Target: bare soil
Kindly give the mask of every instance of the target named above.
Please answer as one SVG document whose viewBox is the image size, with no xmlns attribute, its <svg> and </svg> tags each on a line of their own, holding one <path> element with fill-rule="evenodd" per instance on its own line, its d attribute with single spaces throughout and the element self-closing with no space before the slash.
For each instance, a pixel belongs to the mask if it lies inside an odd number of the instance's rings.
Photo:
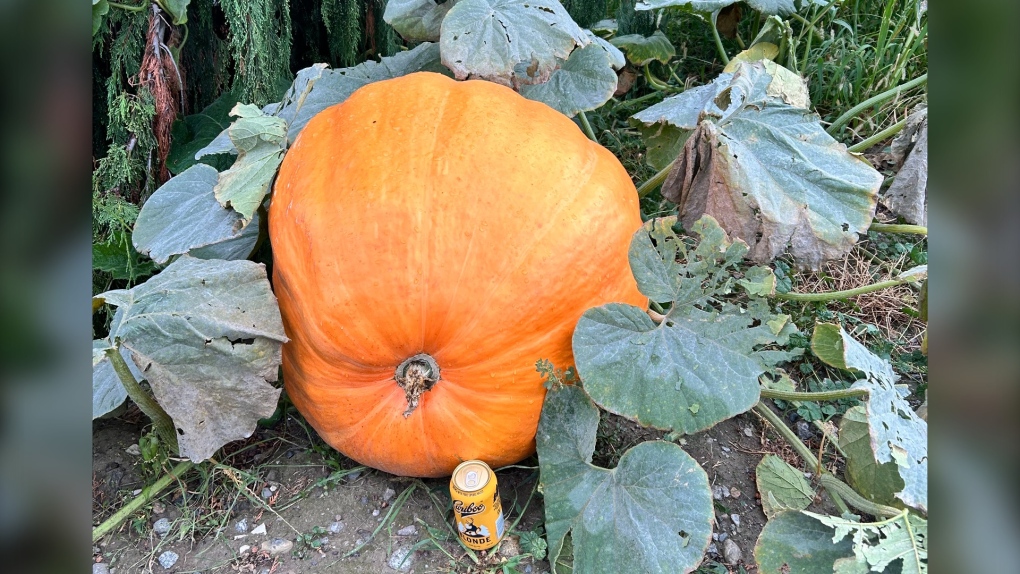
<svg viewBox="0 0 1020 574">
<path fill-rule="evenodd" d="M 535 457 L 496 473 L 509 525 L 521 517 L 508 539 L 491 552 L 477 554 L 473 560 L 454 538 L 447 480 L 412 480 L 361 467 L 326 446 L 291 415 L 270 429 L 259 429 L 251 439 L 223 449 L 218 469 L 192 470 L 180 484 L 171 487 L 95 545 L 94 560 L 107 563 L 115 574 L 138 573 L 242 572 L 256 574 L 302 574 L 315 572 L 374 573 L 397 572 L 387 564 L 396 552 L 411 548 L 408 572 L 495 572 L 521 550 L 515 533 L 533 531 L 544 522 L 541 494 L 533 492 L 538 475 Z M 700 464 L 723 496 L 715 500 L 716 534 L 726 533 L 743 552 L 740 564 L 725 564 L 721 542 L 713 544 L 702 567 L 702 572 L 739 572 L 739 565 L 753 574 L 753 546 L 766 520 L 757 497 L 754 469 L 765 453 L 778 453 L 794 465 L 802 464 L 756 415 L 747 412 L 701 433 L 677 440 Z M 93 488 L 94 524 L 99 524 L 155 479 L 159 471 L 146 468 L 139 455 L 128 452 L 141 434 L 140 415 L 131 412 L 119 418 L 96 421 L 93 426 Z M 660 440 L 664 433 L 641 427 L 621 417 L 602 413 L 593 463 L 612 468 L 627 449 L 645 440 Z M 533 574 L 549 571 L 549 562 L 528 557 L 517 562 L 517 572 Z M 168 549 L 180 556 L 168 570 L 157 558 Z M 170 531 L 161 537 L 152 527 L 163 517 L 171 523 Z M 288 549 L 275 555 L 263 547 L 271 544 Z M 265 534 L 251 532 L 264 524 Z M 402 502 L 405 489 L 414 489 Z M 347 557 L 359 545 L 361 550 Z"/>
</svg>

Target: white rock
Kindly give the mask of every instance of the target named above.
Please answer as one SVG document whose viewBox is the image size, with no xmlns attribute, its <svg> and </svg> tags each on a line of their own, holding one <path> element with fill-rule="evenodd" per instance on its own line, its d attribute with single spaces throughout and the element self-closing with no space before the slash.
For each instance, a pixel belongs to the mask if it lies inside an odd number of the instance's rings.
<svg viewBox="0 0 1020 574">
<path fill-rule="evenodd" d="M 391 489 L 392 488 L 387 488 L 384 493 L 383 496 L 383 501 L 388 501 L 392 499 L 395 495 L 395 490 Z"/>
<path fill-rule="evenodd" d="M 294 543 L 290 540 L 276 538 L 268 541 L 264 541 L 261 545 L 261 549 L 273 555 L 283 554 L 292 550 Z"/>
<path fill-rule="evenodd" d="M 265 523 L 263 523 L 253 528 L 250 534 L 257 535 L 263 535 L 267 534 L 267 531 Z"/>
<path fill-rule="evenodd" d="M 727 563 L 735 565 L 743 559 L 742 551 L 732 538 L 728 538 L 723 544 L 723 549 L 722 556 Z"/>
<path fill-rule="evenodd" d="M 238 553 L 242 554 L 250 550 L 251 546 L 246 544 L 241 546 L 240 547 Z"/>
<path fill-rule="evenodd" d="M 417 534 L 417 527 L 413 524 L 400 529 L 397 531 L 397 535 L 404 536 L 409 536 Z"/>
<path fill-rule="evenodd" d="M 388 565 L 391 569 L 406 572 L 410 570 L 412 565 L 413 559 L 412 551 L 410 546 L 400 546 L 392 553 L 388 560 Z"/>
<path fill-rule="evenodd" d="M 125 451 L 128 454 L 135 456 L 141 456 L 140 446 L 136 443 L 129 446 Z"/>
</svg>

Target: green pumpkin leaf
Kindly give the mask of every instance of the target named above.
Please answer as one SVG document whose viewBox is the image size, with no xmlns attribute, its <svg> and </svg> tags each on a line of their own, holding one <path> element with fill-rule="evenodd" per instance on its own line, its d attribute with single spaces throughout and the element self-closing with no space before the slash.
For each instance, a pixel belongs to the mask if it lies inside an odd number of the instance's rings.
<svg viewBox="0 0 1020 574">
<path fill-rule="evenodd" d="M 650 36 L 646 37 L 639 34 L 630 34 L 611 38 L 610 43 L 624 52 L 628 61 L 638 67 L 643 66 L 653 61 L 658 61 L 666 65 L 676 54 L 674 46 L 661 30 L 657 30 Z"/>
<path fill-rule="evenodd" d="M 896 569 L 904 574 L 927 574 L 927 521 L 907 512 L 891 519 L 876 523 L 862 523 L 851 520 L 803 511 L 804 514 L 835 530 L 832 542 L 841 544 L 848 536 L 853 542 L 853 556 L 839 561 L 834 570 L 837 574 L 853 574 L 859 572 L 890 572 Z"/>
<path fill-rule="evenodd" d="M 454 72 L 457 79 L 480 78 L 511 86 L 542 83 L 548 80 L 561 61 L 566 59 L 574 48 L 587 46 L 592 41 L 571 18 L 564 7 L 556 0 L 460 0 L 447 14 L 441 25 L 440 47 L 443 64 Z"/>
<path fill-rule="evenodd" d="M 832 541 L 832 530 L 817 520 L 800 512 L 788 511 L 777 514 L 768 521 L 759 536 L 754 549 L 755 560 L 760 574 L 816 574 L 833 572 L 833 565 L 837 560 L 853 556 L 852 544 L 848 541 Z"/>
<path fill-rule="evenodd" d="M 895 493 L 904 489 L 904 482 L 900 477 L 894 462 L 877 464 L 871 446 L 870 433 L 865 406 L 855 406 L 847 411 L 842 419 L 838 436 L 838 444 L 846 456 L 845 479 L 860 494 L 878 504 L 889 505 L 895 504 Z"/>
<path fill-rule="evenodd" d="M 108 0 L 93 0 L 92 9 L 92 35 L 95 36 L 102 24 L 104 17 L 109 11 L 110 8 Z"/>
<path fill-rule="evenodd" d="M 152 261 L 142 259 L 142 255 L 134 248 L 130 234 L 118 230 L 113 232 L 105 242 L 92 245 L 92 268 L 111 274 L 112 278 L 125 280 L 132 282 L 152 274 L 156 268 Z"/>
<path fill-rule="evenodd" d="M 870 392 L 865 405 L 871 445 L 877 464 L 894 462 L 904 484 L 903 489 L 894 495 L 907 506 L 927 512 L 928 462 L 928 424 L 916 414 L 895 384 L 897 377 L 890 363 L 878 357 L 844 331 L 839 325 L 818 323 L 812 337 L 812 350 L 819 359 L 835 367 L 863 374 L 864 378 L 854 384 L 851 388 L 865 388 Z"/>
<path fill-rule="evenodd" d="M 669 7 L 687 7 L 695 11 L 705 13 L 711 13 L 736 3 L 742 0 L 639 0 L 635 6 L 635 10 L 656 10 Z M 796 12 L 796 0 L 743 0 L 749 6 L 753 9 L 764 14 L 773 15 L 773 14 L 788 15 Z"/>
<path fill-rule="evenodd" d="M 284 155 L 288 125 L 283 119 L 267 115 L 258 108 L 249 104 L 237 104 L 230 113 L 239 117 L 228 129 L 229 137 L 239 153 L 232 167 L 220 174 L 214 189 L 215 198 L 223 208 L 231 208 L 242 216 L 245 226 L 249 223 L 267 194 Z"/>
<path fill-rule="evenodd" d="M 521 86 L 520 94 L 532 100 L 541 101 L 571 118 L 579 112 L 593 110 L 599 108 L 613 96 L 617 86 L 617 76 L 612 67 L 608 50 L 594 42 L 587 46 L 573 51 L 561 67 L 554 71 L 548 81 L 542 84 Z"/>
<path fill-rule="evenodd" d="M 214 168 L 204 164 L 196 164 L 160 187 L 144 204 L 138 216 L 132 237 L 135 247 L 158 263 L 164 264 L 173 256 L 205 248 L 204 254 L 220 256 L 201 258 L 244 259 L 252 252 L 258 235 L 258 216 L 254 215 L 250 224 L 246 225 L 242 216 L 232 209 L 221 206 L 213 195 L 219 176 Z"/>
<path fill-rule="evenodd" d="M 684 433 L 694 433 L 750 409 L 759 399 L 759 376 L 786 354 L 771 355 L 762 346 L 784 342 L 795 327 L 786 319 L 780 325 L 763 300 L 752 300 L 746 307 L 716 301 L 716 295 L 730 292 L 733 282 L 731 272 L 746 251 L 746 245 L 738 241 L 731 243 L 716 222 L 708 216 L 691 227 L 701 240 L 693 247 L 674 232 L 675 218 L 653 219 L 634 235 L 630 251 L 631 267 L 640 291 L 654 301 L 668 303 L 671 309 L 657 325 L 644 310 L 625 304 L 610 304 L 588 310 L 578 322 L 572 338 L 576 366 L 587 393 L 601 407 L 650 427 Z"/>
<path fill-rule="evenodd" d="M 179 434 L 178 441 L 181 455 L 197 462 L 207 459 L 226 443 L 251 436 L 258 420 L 270 416 L 275 411 L 280 390 L 269 384 L 277 379 L 282 345 L 286 340 L 278 306 L 266 276 L 265 266 L 248 261 L 204 261 L 184 255 L 146 282 L 130 289 L 108 291 L 98 296 L 108 303 L 118 307 L 110 328 L 110 340 L 131 352 L 131 356 L 149 382 L 156 399 L 173 420 Z"/>
<path fill-rule="evenodd" d="M 226 92 L 199 113 L 189 115 L 173 123 L 172 131 L 172 144 L 167 160 L 167 168 L 174 174 L 179 174 L 199 162 L 196 156 L 208 147 L 220 134 L 224 134 L 226 149 L 221 149 L 216 153 L 237 155 L 237 151 L 226 132 L 232 122 L 230 111 L 237 103 L 236 97 L 230 92 Z M 217 157 L 212 157 L 205 161 L 220 171 L 230 167 L 232 159 L 228 161 L 224 154 Z M 208 152 L 201 155 L 213 155 Z"/>
<path fill-rule="evenodd" d="M 775 455 L 770 454 L 764 456 L 756 468 L 756 483 L 764 512 L 769 519 L 784 511 L 806 509 L 814 499 L 814 490 L 806 480 L 801 472 Z"/>
<path fill-rule="evenodd" d="M 747 242 L 751 259 L 766 262 L 787 251 L 804 267 L 817 268 L 823 261 L 843 257 L 872 222 L 882 176 L 863 159 L 850 153 L 823 130 L 818 116 L 785 100 L 798 101 L 797 83 L 768 73 L 765 65 L 743 63 L 726 86 L 710 99 L 699 93 L 695 104 L 705 104 L 697 115 L 699 120 L 662 187 L 662 196 L 679 204 L 685 226 L 706 214 L 714 216 L 728 233 Z M 685 106 L 681 123 L 687 128 L 695 106 Z"/>
<path fill-rule="evenodd" d="M 171 16 L 172 22 L 175 26 L 187 23 L 187 10 L 190 0 L 156 0 L 159 6 L 167 13 Z"/>
<path fill-rule="evenodd" d="M 550 563 L 558 565 L 568 540 L 572 551 L 572 570 L 578 574 L 634 572 L 690 572 L 699 564 L 710 540 L 713 516 L 711 493 L 706 474 L 696 461 L 674 443 L 655 441 L 641 443 L 624 453 L 615 469 L 605 469 L 591 465 L 600 413 L 579 387 L 566 386 L 547 394 L 536 437 L 541 473 L 541 486 L 545 501 L 546 525 Z"/>
<path fill-rule="evenodd" d="M 434 42 L 439 40 L 442 21 L 450 10 L 459 0 L 448 0 L 438 5 L 435 0 L 389 0 L 386 4 L 383 18 L 401 37 L 410 42 L 420 42 L 425 41 Z"/>
</svg>

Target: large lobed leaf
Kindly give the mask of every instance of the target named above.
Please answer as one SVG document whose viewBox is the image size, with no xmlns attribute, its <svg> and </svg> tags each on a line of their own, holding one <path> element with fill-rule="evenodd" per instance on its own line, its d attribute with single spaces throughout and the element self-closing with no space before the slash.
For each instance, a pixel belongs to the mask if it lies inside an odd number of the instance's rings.
<svg viewBox="0 0 1020 574">
<path fill-rule="evenodd" d="M 776 455 L 769 454 L 764 456 L 756 468 L 756 485 L 759 492 L 764 513 L 770 520 L 780 513 L 789 510 L 801 510 L 807 508 L 814 499 L 814 490 L 806 480 L 801 472 L 784 461 Z"/>
<path fill-rule="evenodd" d="M 215 199 L 225 208 L 233 208 L 243 219 L 244 226 L 249 223 L 268 193 L 285 151 L 287 135 L 287 122 L 281 118 L 265 114 L 261 109 L 249 104 L 237 104 L 230 113 L 239 118 L 227 130 L 232 143 L 238 151 L 238 155 L 232 167 L 219 174 L 214 190 Z"/>
<path fill-rule="evenodd" d="M 561 61 L 566 59 L 574 48 L 587 46 L 592 41 L 571 18 L 564 7 L 556 0 L 460 0 L 447 14 L 441 25 L 440 47 L 443 64 L 451 70 L 459 80 L 472 77 L 485 79 L 511 86 L 542 83 L 548 80 Z"/>
<path fill-rule="evenodd" d="M 712 82 L 717 94 L 697 92 L 691 105 L 683 106 L 685 128 L 700 105 L 698 124 L 688 138 L 662 188 L 663 196 L 680 205 L 682 221 L 688 226 L 706 213 L 716 218 L 728 233 L 748 243 L 753 260 L 769 261 L 788 250 L 802 266 L 817 268 L 823 261 L 843 256 L 872 222 L 882 176 L 864 160 L 850 153 L 823 130 L 817 115 L 789 102 L 801 102 L 800 82 L 785 76 L 770 74 L 762 62 L 742 63 L 727 83 Z"/>
<path fill-rule="evenodd" d="M 816 519 L 797 511 L 787 511 L 770 518 L 760 534 L 754 549 L 755 560 L 760 574 L 815 574 L 832 573 L 834 562 L 853 556 L 852 544 L 848 541 L 842 540 L 834 542 L 832 538 L 832 530 Z"/>
<path fill-rule="evenodd" d="M 865 406 L 872 450 L 877 463 L 895 462 L 898 472 L 904 483 L 903 490 L 896 492 L 896 497 L 908 506 L 927 513 L 928 467 L 928 425 L 911 408 L 895 384 L 896 376 L 890 364 L 872 353 L 848 334 L 839 325 L 819 323 L 816 327 L 812 339 L 812 350 L 818 358 L 835 367 L 862 372 L 865 378 L 855 383 L 852 388 L 866 388 L 869 393 Z"/>
<path fill-rule="evenodd" d="M 116 349 L 108 339 L 93 340 L 93 410 L 92 418 L 96 419 L 112 411 L 121 405 L 127 397 L 127 392 L 113 368 L 107 352 Z M 131 359 L 126 349 L 121 348 L 119 351 L 134 376 L 138 379 L 143 378 L 141 373 Z"/>
<path fill-rule="evenodd" d="M 146 254 L 158 263 L 165 264 L 172 256 L 187 253 L 203 258 L 232 259 L 244 259 L 252 252 L 258 236 L 259 220 L 256 214 L 247 226 L 242 216 L 234 210 L 220 205 L 213 194 L 219 175 L 215 169 L 205 164 L 195 164 L 160 187 L 144 204 L 135 223 L 132 239 L 139 252 Z"/>
<path fill-rule="evenodd" d="M 396 32 L 409 42 L 438 41 L 440 37 L 441 24 L 447 13 L 459 0 L 447 0 L 442 3 L 438 3 L 434 0 L 388 0 L 383 16 L 384 21 L 391 25 Z"/>
<path fill-rule="evenodd" d="M 630 34 L 611 38 L 610 43 L 622 50 L 626 55 L 628 60 L 636 66 L 643 66 L 653 61 L 658 61 L 666 65 L 675 54 L 675 49 L 672 43 L 660 30 L 656 30 L 651 36 L 646 37 L 639 34 Z"/>
<path fill-rule="evenodd" d="M 717 11 L 743 0 L 638 0 L 635 6 L 635 10 L 656 10 L 669 7 L 688 7 L 694 11 L 708 13 Z M 751 8 L 765 14 L 772 15 L 776 14 L 787 15 L 796 12 L 796 0 L 744 0 Z"/>
<path fill-rule="evenodd" d="M 853 543 L 853 556 L 836 560 L 834 568 L 835 574 L 852 574 L 872 572 L 901 572 L 905 574 L 927 574 L 927 521 L 907 512 L 879 523 L 863 523 L 848 519 L 817 514 L 805 511 L 806 515 L 835 530 L 832 543 L 841 543 L 849 536 Z"/>
<path fill-rule="evenodd" d="M 281 356 L 281 346 L 286 340 L 277 302 L 271 291 L 263 265 L 247 261 L 206 261 L 184 255 L 147 282 L 130 289 L 109 291 L 99 296 L 118 308 L 110 328 L 110 340 L 131 351 L 133 359 L 149 382 L 156 399 L 173 420 L 179 434 L 178 440 L 181 455 L 197 462 L 207 459 L 225 443 L 250 436 L 258 420 L 274 413 L 280 390 L 269 384 L 277 379 Z"/>
<path fill-rule="evenodd" d="M 576 366 L 588 394 L 603 408 L 649 426 L 686 433 L 697 432 L 749 409 L 760 399 L 758 377 L 782 354 L 770 355 L 760 347 L 784 341 L 795 328 L 787 316 L 771 314 L 767 305 L 758 300 L 745 307 L 713 301 L 716 295 L 728 292 L 733 285 L 731 270 L 747 250 L 741 241 L 731 243 L 716 222 L 707 216 L 692 229 L 701 238 L 696 248 L 689 248 L 673 229 L 676 218 L 664 218 L 651 221 L 635 234 L 630 251 L 631 267 L 641 292 L 653 301 L 671 304 L 671 309 L 657 325 L 644 310 L 629 305 L 610 304 L 588 310 L 578 322 L 572 339 Z"/>
<path fill-rule="evenodd" d="M 599 413 L 580 388 L 566 386 L 547 394 L 536 437 L 544 498 L 550 563 L 559 566 L 559 559 L 568 546 L 573 558 L 573 572 L 580 574 L 634 572 L 690 572 L 699 564 L 710 540 L 713 515 L 711 495 L 706 472 L 676 444 L 660 441 L 645 442 L 630 449 L 621 457 L 618 466 L 611 470 L 594 466 L 590 463 L 595 444 Z"/>
<path fill-rule="evenodd" d="M 880 504 L 889 505 L 894 504 L 895 493 L 904 489 L 904 481 L 900 478 L 895 462 L 880 464 L 876 462 L 871 446 L 870 432 L 865 407 L 855 406 L 847 411 L 842 418 L 838 438 L 838 444 L 846 456 L 845 476 L 848 483 L 858 492 L 868 499 Z"/>
<path fill-rule="evenodd" d="M 531 85 L 521 85 L 520 94 L 532 100 L 541 101 L 571 118 L 579 112 L 593 110 L 600 107 L 612 97 L 617 87 L 617 75 L 613 69 L 611 58 L 612 54 L 601 44 L 593 42 L 587 46 L 574 50 L 560 68 L 556 69 L 546 83 Z"/>
</svg>

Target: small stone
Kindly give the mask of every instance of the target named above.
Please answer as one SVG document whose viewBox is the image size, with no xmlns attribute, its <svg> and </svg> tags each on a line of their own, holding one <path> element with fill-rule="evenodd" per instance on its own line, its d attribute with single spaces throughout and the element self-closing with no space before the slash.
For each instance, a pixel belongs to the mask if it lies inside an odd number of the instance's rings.
<svg viewBox="0 0 1020 574">
<path fill-rule="evenodd" d="M 264 489 L 263 487 L 261 494 L 263 499 L 268 499 L 272 496 L 273 492 L 269 487 L 265 487 Z"/>
<path fill-rule="evenodd" d="M 400 546 L 392 553 L 388 560 L 388 565 L 391 569 L 399 571 L 406 572 L 411 569 L 413 558 L 411 548 L 410 546 Z"/>
<path fill-rule="evenodd" d="M 152 512 L 155 514 L 162 514 L 165 510 L 165 506 L 161 502 L 157 501 L 152 504 Z"/>
<path fill-rule="evenodd" d="M 392 499 L 395 495 L 395 491 L 391 488 L 387 488 L 384 492 L 383 497 L 383 501 L 388 501 Z"/>
<path fill-rule="evenodd" d="M 712 540 L 714 541 L 718 541 L 720 536 L 719 533 L 713 532 L 712 535 Z"/>
<path fill-rule="evenodd" d="M 165 569 L 169 569 L 179 560 L 179 556 L 175 551 L 167 550 L 161 554 L 158 558 L 160 565 Z"/>
<path fill-rule="evenodd" d="M 375 517 L 375 516 L 379 516 L 380 512 L 380 510 L 378 509 L 374 509 L 372 512 L 372 516 Z"/>
<path fill-rule="evenodd" d="M 730 489 L 730 497 L 733 498 L 739 498 L 741 495 L 741 491 L 734 487 Z"/>
<path fill-rule="evenodd" d="M 362 496 L 360 500 L 360 504 L 363 506 L 365 506 L 368 504 L 368 500 L 367 496 Z"/>
<path fill-rule="evenodd" d="M 341 514 L 337 514 L 334 516 L 334 520 L 338 522 L 343 520 L 343 518 Z"/>
<path fill-rule="evenodd" d="M 505 558 L 512 558 L 519 555 L 521 551 L 520 545 L 517 537 L 511 536 L 507 536 L 502 541 L 498 551 L 501 556 Z"/>
<path fill-rule="evenodd" d="M 742 561 L 743 557 L 741 549 L 732 538 L 728 538 L 723 544 L 723 549 L 722 556 L 727 563 L 734 565 Z"/>
<path fill-rule="evenodd" d="M 718 549 L 716 544 L 715 543 L 711 543 L 707 548 L 707 552 L 711 554 L 718 554 Z"/>
<path fill-rule="evenodd" d="M 284 554 L 293 549 L 293 541 L 279 538 L 275 538 L 271 540 L 265 541 L 261 544 L 261 549 L 272 555 Z"/>
<path fill-rule="evenodd" d="M 168 518 L 161 518 L 153 524 L 152 528 L 155 533 L 161 537 L 165 537 L 169 532 L 171 528 L 171 524 Z"/>
<path fill-rule="evenodd" d="M 274 484 L 272 484 L 267 488 L 273 493 L 275 493 L 278 489 L 279 488 L 278 485 Z"/>
<path fill-rule="evenodd" d="M 412 524 L 401 529 L 397 531 L 397 535 L 404 536 L 411 536 L 417 534 L 417 530 L 416 526 Z"/>
<path fill-rule="evenodd" d="M 239 551 L 238 552 L 239 554 L 243 554 L 252 548 L 251 547 L 251 546 L 246 544 L 239 547 Z"/>
<path fill-rule="evenodd" d="M 332 523 L 328 526 L 327 530 L 332 534 L 336 534 L 342 531 L 345 527 L 344 523 L 338 520 L 338 521 Z"/>
<path fill-rule="evenodd" d="M 352 482 L 356 480 L 360 477 L 361 473 L 361 471 L 353 471 L 347 475 L 348 482 Z"/>
<path fill-rule="evenodd" d="M 813 437 L 814 433 L 810 425 L 805 421 L 802 420 L 797 422 L 795 426 L 797 434 L 801 440 L 807 441 Z"/>
<path fill-rule="evenodd" d="M 132 496 L 136 496 L 136 497 L 140 495 L 142 491 L 142 489 L 136 489 L 132 491 Z"/>
<path fill-rule="evenodd" d="M 751 427 L 745 427 L 743 430 L 744 435 L 748 437 L 753 437 L 753 431 Z"/>
<path fill-rule="evenodd" d="M 734 525 L 739 528 L 741 519 L 740 515 L 736 514 L 731 514 L 730 517 Z"/>
<path fill-rule="evenodd" d="M 136 443 L 129 446 L 125 451 L 128 454 L 135 456 L 141 456 L 140 446 Z"/>
<path fill-rule="evenodd" d="M 248 529 L 248 523 L 247 518 L 243 518 L 235 523 L 235 531 L 239 533 L 246 533 Z"/>
<path fill-rule="evenodd" d="M 723 446 L 721 448 L 723 452 L 729 453 L 731 450 L 729 447 Z"/>
<path fill-rule="evenodd" d="M 716 539 L 720 542 L 725 542 L 729 535 L 725 532 L 722 532 L 717 535 Z"/>
<path fill-rule="evenodd" d="M 263 535 L 267 534 L 267 531 L 265 523 L 263 523 L 252 529 L 251 534 L 256 535 Z"/>
<path fill-rule="evenodd" d="M 713 487 L 713 498 L 717 500 L 721 500 L 724 498 L 729 496 L 730 490 L 727 486 L 717 485 Z"/>
<path fill-rule="evenodd" d="M 271 483 L 274 482 L 278 482 L 279 474 L 276 469 L 270 469 L 266 476 L 266 481 Z"/>
<path fill-rule="evenodd" d="M 110 574 L 110 569 L 106 563 L 93 563 L 92 574 Z"/>
</svg>

